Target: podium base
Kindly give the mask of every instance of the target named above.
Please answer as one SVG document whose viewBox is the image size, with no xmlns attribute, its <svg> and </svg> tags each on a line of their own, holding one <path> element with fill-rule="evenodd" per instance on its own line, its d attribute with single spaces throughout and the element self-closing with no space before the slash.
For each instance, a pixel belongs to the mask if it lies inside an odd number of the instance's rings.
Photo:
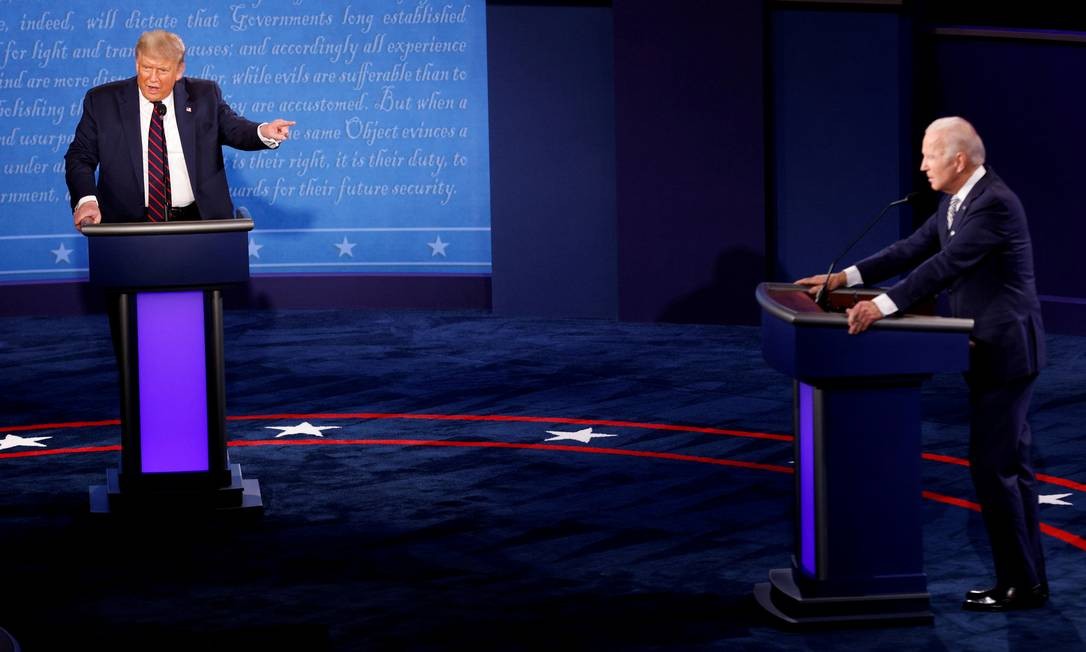
<svg viewBox="0 0 1086 652">
<path fill-rule="evenodd" d="M 876 594 L 823 597 L 805 597 L 795 582 L 792 569 L 775 569 L 770 571 L 770 582 L 755 584 L 754 595 L 758 604 L 780 623 L 788 627 L 807 628 L 859 625 L 918 625 L 933 623 L 934 617 L 930 609 L 930 595 L 926 593 Z"/>
<path fill-rule="evenodd" d="M 240 464 L 230 464 L 231 483 L 225 487 L 200 490 L 196 489 L 121 491 L 118 469 L 106 469 L 106 484 L 89 486 L 90 510 L 91 514 L 138 514 L 142 516 L 155 515 L 169 516 L 180 514 L 210 513 L 214 514 L 241 513 L 260 516 L 263 512 L 263 504 L 258 479 L 243 479 Z"/>
</svg>

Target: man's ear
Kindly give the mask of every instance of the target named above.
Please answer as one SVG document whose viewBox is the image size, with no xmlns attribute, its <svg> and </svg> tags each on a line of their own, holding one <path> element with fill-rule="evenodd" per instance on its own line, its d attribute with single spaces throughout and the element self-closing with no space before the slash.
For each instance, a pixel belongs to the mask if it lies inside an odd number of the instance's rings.
<svg viewBox="0 0 1086 652">
<path fill-rule="evenodd" d="M 967 161 L 966 156 L 963 152 L 958 152 L 955 156 L 955 167 L 958 172 L 962 172 L 966 169 L 967 165 Z"/>
</svg>

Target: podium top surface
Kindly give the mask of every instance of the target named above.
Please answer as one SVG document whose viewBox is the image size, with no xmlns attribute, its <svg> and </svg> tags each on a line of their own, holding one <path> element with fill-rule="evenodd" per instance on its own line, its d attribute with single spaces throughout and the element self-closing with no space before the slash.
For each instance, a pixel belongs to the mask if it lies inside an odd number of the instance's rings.
<svg viewBox="0 0 1086 652">
<path fill-rule="evenodd" d="M 249 281 L 248 232 L 254 227 L 251 219 L 183 222 L 106 224 L 83 227 L 87 238 L 91 283 L 98 286 L 133 291 L 215 287 Z"/>
<path fill-rule="evenodd" d="M 844 312 L 826 312 L 814 302 L 804 286 L 784 283 L 760 283 L 756 291 L 756 298 L 766 313 L 785 322 L 798 326 L 814 326 L 847 328 L 847 318 Z M 974 324 L 972 319 L 951 318 L 928 315 L 906 314 L 877 321 L 871 325 L 871 329 L 888 330 L 904 330 L 938 332 L 971 332 Z M 868 300 L 880 294 L 882 290 L 849 288 L 836 290 L 832 294 L 833 302 L 849 305 L 856 300 Z"/>
<path fill-rule="evenodd" d="M 224 233 L 242 231 L 251 231 L 254 227 L 253 219 L 229 219 L 151 223 L 124 223 L 87 225 L 82 228 L 82 233 L 88 237 L 107 236 L 141 236 L 145 235 L 196 234 Z"/>
</svg>

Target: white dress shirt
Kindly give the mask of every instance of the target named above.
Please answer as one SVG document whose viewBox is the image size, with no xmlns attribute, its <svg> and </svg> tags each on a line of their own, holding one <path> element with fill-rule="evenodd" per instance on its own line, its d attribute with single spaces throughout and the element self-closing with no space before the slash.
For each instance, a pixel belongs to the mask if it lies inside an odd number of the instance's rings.
<svg viewBox="0 0 1086 652">
<path fill-rule="evenodd" d="M 185 207 L 193 203 L 195 199 L 186 165 L 178 131 L 174 105 L 174 97 L 172 93 L 161 101 L 167 106 L 167 112 L 163 117 L 163 124 L 166 141 L 172 193 L 171 207 Z M 154 104 L 139 93 L 140 113 L 140 128 L 143 158 L 143 172 L 144 204 L 147 205 L 148 187 L 147 155 L 148 133 Z M 257 135 L 266 146 L 273 149 L 278 147 L 281 142 L 263 136 L 259 131 L 266 123 L 261 123 L 257 128 Z M 79 198 L 75 208 L 91 201 L 97 201 L 96 196 L 90 195 Z"/>
<path fill-rule="evenodd" d="M 963 185 L 951 198 L 959 198 L 959 212 L 966 208 L 965 200 L 975 185 L 986 173 L 985 167 L 981 164 L 972 174 Z M 888 295 L 884 293 L 879 295 L 872 300 L 879 309 L 883 316 L 887 316 L 897 312 L 898 308 Z M 856 266 L 851 266 L 844 271 L 846 275 L 846 285 L 850 287 L 863 284 L 862 276 Z"/>
<path fill-rule="evenodd" d="M 162 100 L 167 109 L 166 115 L 162 115 L 172 193 L 172 199 L 170 203 L 171 207 L 184 207 L 196 201 L 194 195 L 186 166 L 177 125 L 173 92 Z M 154 103 L 145 98 L 141 93 L 139 97 L 141 134 L 143 161 L 144 201 L 147 206 L 149 181 L 148 172 L 148 132 L 154 107 Z"/>
</svg>

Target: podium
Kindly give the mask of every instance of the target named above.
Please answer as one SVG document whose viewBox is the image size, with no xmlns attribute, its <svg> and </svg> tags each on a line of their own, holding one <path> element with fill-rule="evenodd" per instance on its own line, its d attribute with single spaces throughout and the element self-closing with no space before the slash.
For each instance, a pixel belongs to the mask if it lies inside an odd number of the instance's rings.
<svg viewBox="0 0 1086 652">
<path fill-rule="evenodd" d="M 141 515 L 231 511 L 260 514 L 263 508 L 258 480 L 243 478 L 239 464 L 230 464 L 226 444 L 222 286 L 249 280 L 247 232 L 254 227 L 251 219 L 185 222 L 105 224 L 86 226 L 91 284 L 106 290 L 119 369 L 122 447 L 120 469 L 107 469 L 105 484 L 90 486 L 91 513 L 137 513 Z"/>
<path fill-rule="evenodd" d="M 935 373 L 967 370 L 972 320 L 912 314 L 880 320 L 864 333 L 849 336 L 844 312 L 827 312 L 818 307 L 802 287 L 788 284 L 762 283 L 755 293 L 762 310 L 762 347 L 768 364 L 794 379 L 795 539 L 791 567 L 769 571 L 769 581 L 754 586 L 755 600 L 778 621 L 792 626 L 925 623 L 933 620 L 923 565 L 920 468 L 921 458 L 921 384 Z M 880 292 L 848 289 L 830 294 L 831 306 L 840 310 Z"/>
</svg>

